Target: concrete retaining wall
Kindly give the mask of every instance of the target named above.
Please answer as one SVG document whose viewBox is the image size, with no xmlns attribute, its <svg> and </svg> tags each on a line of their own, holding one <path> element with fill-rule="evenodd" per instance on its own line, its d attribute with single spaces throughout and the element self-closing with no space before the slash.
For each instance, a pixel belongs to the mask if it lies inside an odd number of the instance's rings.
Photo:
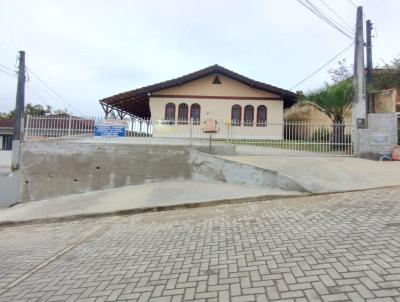
<svg viewBox="0 0 400 302">
<path fill-rule="evenodd" d="M 0 171 L 0 207 L 6 207 L 16 203 L 19 199 L 20 186 L 21 178 L 20 172 L 12 172 Z"/>
<path fill-rule="evenodd" d="M 205 179 L 213 181 L 241 184 L 270 188 L 277 188 L 292 191 L 307 191 L 292 179 L 277 172 L 234 162 L 221 158 L 215 155 L 235 155 L 235 146 L 212 146 L 211 154 L 203 153 L 210 151 L 208 146 L 192 147 L 187 146 L 119 144 L 112 144 L 61 142 L 24 142 L 21 149 L 21 169 L 22 173 L 20 201 L 30 201 L 50 198 L 65 195 L 145 183 L 181 179 Z"/>
<path fill-rule="evenodd" d="M 183 179 L 191 177 L 191 168 L 189 162 L 189 149 L 184 146 L 173 146 L 159 145 L 155 146 L 110 144 L 95 144 L 52 142 L 27 142 L 23 144 L 21 158 L 22 184 L 21 201 L 36 200 L 63 195 L 104 189 L 171 179 Z"/>
<path fill-rule="evenodd" d="M 193 178 L 200 180 L 211 180 L 236 184 L 247 185 L 292 191 L 310 192 L 293 179 L 274 170 L 265 169 L 237 162 L 227 160 L 217 156 L 212 156 L 192 149 L 190 160 L 192 167 Z"/>
</svg>

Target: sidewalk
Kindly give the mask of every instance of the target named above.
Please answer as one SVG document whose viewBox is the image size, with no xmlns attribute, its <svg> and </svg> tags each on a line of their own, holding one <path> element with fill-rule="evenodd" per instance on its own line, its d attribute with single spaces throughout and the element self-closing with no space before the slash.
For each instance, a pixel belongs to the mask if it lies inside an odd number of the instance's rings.
<svg viewBox="0 0 400 302">
<path fill-rule="evenodd" d="M 279 190 L 265 189 L 254 187 L 213 182 L 182 180 L 180 181 L 158 182 L 146 184 L 72 195 L 56 198 L 19 204 L 10 208 L 0 210 L 0 225 L 11 223 L 31 222 L 43 220 L 49 220 L 70 219 L 80 217 L 91 217 L 109 214 L 116 214 L 131 213 L 185 207 L 191 207 L 214 203 L 248 201 L 289 196 L 304 195 L 304 193 Z"/>
<path fill-rule="evenodd" d="M 269 169 L 277 171 L 294 179 L 301 185 L 313 193 L 327 193 L 369 189 L 394 186 L 400 186 L 400 161 L 375 161 L 351 157 L 307 157 L 285 156 L 221 156 L 222 158 L 233 161 L 254 166 L 265 169 Z"/>
<path fill-rule="evenodd" d="M 78 218 L 118 214 L 124 214 L 217 204 L 223 203 L 242 202 L 307 195 L 301 192 L 267 188 L 263 186 L 255 186 L 193 180 L 174 180 L 176 181 L 157 182 L 125 187 L 71 195 L 44 200 L 22 203 L 10 208 L 0 209 L 0 225 L 28 222 L 67 220 Z M 220 156 L 226 160 L 270 170 L 290 177 L 310 192 L 318 194 L 370 189 L 394 186 L 400 186 L 400 162 L 379 162 L 355 158 L 343 157 L 304 157 L 274 156 Z M 252 177 L 244 173 L 243 177 Z"/>
</svg>

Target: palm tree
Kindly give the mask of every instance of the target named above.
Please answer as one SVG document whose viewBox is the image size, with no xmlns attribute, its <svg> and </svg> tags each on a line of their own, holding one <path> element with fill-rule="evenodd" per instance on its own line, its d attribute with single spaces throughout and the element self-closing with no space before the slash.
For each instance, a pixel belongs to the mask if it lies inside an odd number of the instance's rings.
<svg viewBox="0 0 400 302">
<path fill-rule="evenodd" d="M 304 98 L 303 103 L 311 105 L 329 117 L 333 124 L 331 142 L 337 147 L 343 144 L 345 140 L 345 129 L 344 120 L 346 116 L 351 108 L 353 97 L 353 89 L 351 79 L 349 79 L 331 85 L 327 84 L 324 88 L 309 92 Z"/>
</svg>

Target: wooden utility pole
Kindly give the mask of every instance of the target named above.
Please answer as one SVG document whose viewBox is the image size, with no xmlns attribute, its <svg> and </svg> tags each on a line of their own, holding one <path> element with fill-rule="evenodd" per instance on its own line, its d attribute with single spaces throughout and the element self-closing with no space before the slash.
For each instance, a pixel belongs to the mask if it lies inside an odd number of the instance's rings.
<svg viewBox="0 0 400 302">
<path fill-rule="evenodd" d="M 16 99 L 15 113 L 13 137 L 14 140 L 21 140 L 22 138 L 21 134 L 23 125 L 22 124 L 23 119 L 24 115 L 25 91 L 25 51 L 19 51 L 19 62 L 17 90 Z"/>
<path fill-rule="evenodd" d="M 367 20 L 366 23 L 366 51 L 367 71 L 367 78 L 366 76 L 367 89 L 369 88 L 372 83 L 373 79 L 373 73 L 372 52 L 372 34 L 371 36 L 373 27 L 371 20 Z M 371 100 L 367 94 L 367 113 L 372 112 L 372 105 Z"/>
<path fill-rule="evenodd" d="M 354 95 L 352 113 L 352 119 L 353 125 L 355 125 L 357 129 L 361 128 L 365 128 L 367 125 L 367 119 L 366 92 L 366 87 L 364 67 L 364 49 L 363 26 L 363 10 L 361 5 L 357 9 L 356 31 L 355 38 L 355 44 L 354 67 L 354 78 L 353 82 L 354 86 Z M 355 135 L 356 144 L 357 142 L 356 135 Z"/>
</svg>

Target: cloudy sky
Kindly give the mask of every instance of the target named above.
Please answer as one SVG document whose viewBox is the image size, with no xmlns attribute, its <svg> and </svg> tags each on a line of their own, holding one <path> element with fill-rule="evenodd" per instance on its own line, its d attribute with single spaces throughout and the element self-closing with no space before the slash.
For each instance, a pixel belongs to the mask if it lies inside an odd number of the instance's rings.
<svg viewBox="0 0 400 302">
<path fill-rule="evenodd" d="M 103 114 L 97 100 L 117 93 L 180 76 L 216 63 L 254 79 L 287 89 L 293 86 L 348 46 L 352 41 L 310 12 L 295 0 L 145 0 L 93 0 L 89 1 L 61 0 L 34 1 L 0 0 L 0 112 L 8 111 L 13 108 L 15 100 L 16 79 L 4 72 L 12 73 L 16 64 L 17 50 L 25 50 L 27 67 L 59 95 L 55 95 L 31 72 L 28 84 L 26 102 L 48 104 L 55 108 L 66 108 L 72 112 L 93 115 Z M 331 17 L 342 23 L 325 5 L 326 4 L 351 26 L 355 23 L 356 9 L 352 3 L 364 6 L 365 18 L 370 18 L 376 27 L 373 51 L 374 65 L 381 65 L 400 54 L 399 22 L 400 0 L 309 0 Z M 294 89 L 308 90 L 320 86 L 330 78 L 326 71 L 335 66 L 334 62 L 309 80 Z M 352 64 L 353 49 L 350 48 L 335 61 L 344 58 Z"/>
</svg>

